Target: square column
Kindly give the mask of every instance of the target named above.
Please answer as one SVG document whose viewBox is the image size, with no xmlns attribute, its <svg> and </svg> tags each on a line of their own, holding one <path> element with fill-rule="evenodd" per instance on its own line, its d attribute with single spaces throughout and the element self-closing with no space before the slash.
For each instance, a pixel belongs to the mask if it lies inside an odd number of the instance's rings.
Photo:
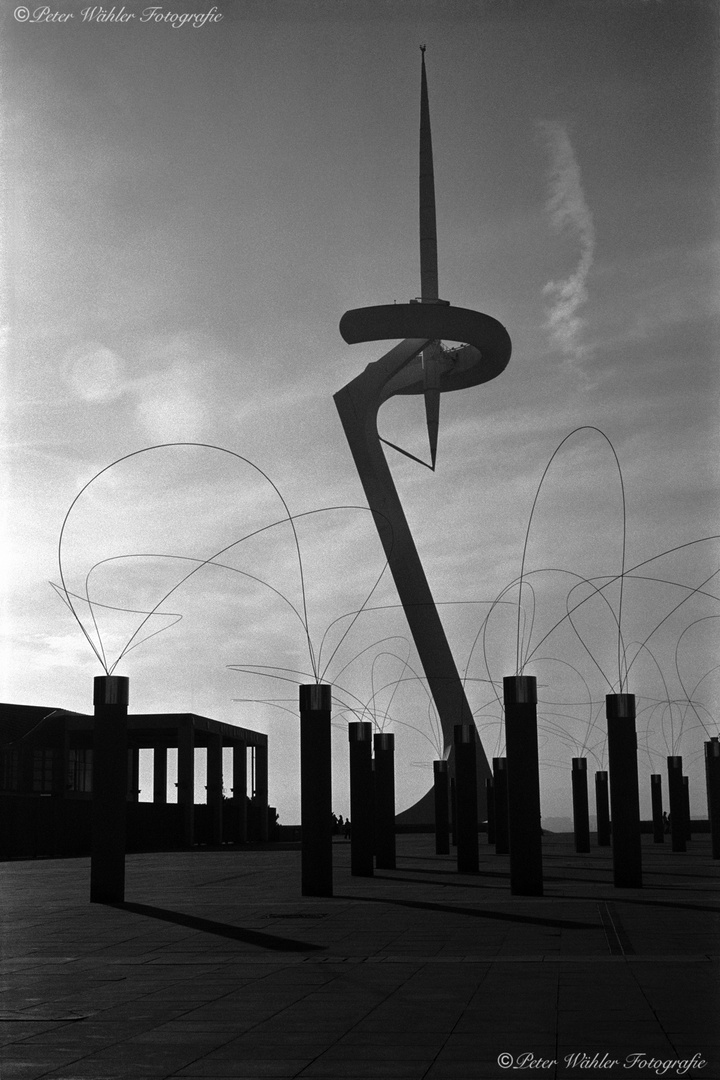
<svg viewBox="0 0 720 1080">
<path fill-rule="evenodd" d="M 167 804 L 167 748 L 157 746 L 153 748 L 153 802 L 156 804 Z"/>
<path fill-rule="evenodd" d="M 259 839 L 266 842 L 269 836 L 268 823 L 268 749 L 267 744 L 259 744 L 255 747 L 254 798 L 257 810 L 259 827 Z"/>
<path fill-rule="evenodd" d="M 222 735 L 214 733 L 208 735 L 207 760 L 207 798 L 209 818 L 209 844 L 218 845 L 222 844 L 223 828 L 222 767 Z"/>
<path fill-rule="evenodd" d="M 232 753 L 233 779 L 233 800 L 235 805 L 234 836 L 235 842 L 242 843 L 247 842 L 247 748 L 246 744 L 233 744 Z"/>
<path fill-rule="evenodd" d="M 178 730 L 178 803 L 182 808 L 182 839 L 185 846 L 192 847 L 194 842 L 194 785 L 195 781 L 194 758 L 194 731 L 191 723 L 185 723 Z"/>
<path fill-rule="evenodd" d="M 127 780 L 127 800 L 130 802 L 139 802 L 139 747 L 130 747 L 127 752 L 128 761 Z"/>
</svg>

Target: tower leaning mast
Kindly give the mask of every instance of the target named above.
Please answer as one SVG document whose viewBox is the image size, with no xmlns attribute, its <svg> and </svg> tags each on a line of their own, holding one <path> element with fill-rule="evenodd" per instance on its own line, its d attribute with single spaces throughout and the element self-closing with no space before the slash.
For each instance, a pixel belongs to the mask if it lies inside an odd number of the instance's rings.
<svg viewBox="0 0 720 1080">
<path fill-rule="evenodd" d="M 347 344 L 377 341 L 400 341 L 333 395 L 335 403 L 387 560 L 437 712 L 443 736 L 443 756 L 452 753 L 454 727 L 459 724 L 475 727 L 473 715 L 416 547 L 383 450 L 383 444 L 414 458 L 412 454 L 380 438 L 376 421 L 381 405 L 396 395 L 424 395 L 432 468 L 436 457 L 440 393 L 466 390 L 495 378 L 505 369 L 511 354 L 511 341 L 504 327 L 492 317 L 439 299 L 434 174 L 424 45 L 422 46 L 421 85 L 419 207 L 421 297 L 409 303 L 388 304 L 348 310 L 340 321 L 340 333 Z M 492 775 L 483 746 L 478 741 L 478 804 L 482 811 L 485 804 L 484 777 Z M 431 792 L 405 813 L 415 820 L 432 820 Z M 446 351 L 442 341 L 468 343 Z"/>
<path fill-rule="evenodd" d="M 426 46 L 422 44 L 419 158 L 419 222 L 421 303 L 439 303 L 436 212 L 433 156 L 425 57 Z M 441 350 L 440 344 L 434 342 L 422 353 L 425 409 L 432 470 L 434 471 L 436 462 L 439 427 L 440 395 L 440 369 L 438 361 Z"/>
<path fill-rule="evenodd" d="M 438 283 L 437 234 L 433 156 L 425 57 L 426 46 L 422 45 L 419 159 L 419 228 L 420 252 L 421 302 L 438 302 L 439 296 Z"/>
</svg>

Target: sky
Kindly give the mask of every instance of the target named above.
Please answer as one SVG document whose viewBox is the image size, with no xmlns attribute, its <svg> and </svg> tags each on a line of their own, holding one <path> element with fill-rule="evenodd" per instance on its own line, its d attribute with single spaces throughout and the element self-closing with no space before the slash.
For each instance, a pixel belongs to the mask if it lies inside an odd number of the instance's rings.
<svg viewBox="0 0 720 1080">
<path fill-rule="evenodd" d="M 702 743 L 718 731 L 718 220 L 718 7 L 704 0 L 317 0 L 203 0 L 105 5 L 58 0 L 51 6 L 3 7 L 1 95 L 3 513 L 2 700 L 92 712 L 92 678 L 109 669 L 129 677 L 131 712 L 190 711 L 270 735 L 270 799 L 285 824 L 299 822 L 297 685 L 319 677 L 334 684 L 333 773 L 335 811 L 348 813 L 347 721 L 363 719 L 396 736 L 398 810 L 425 794 L 442 750 L 429 696 L 334 405 L 332 395 L 395 343 L 344 344 L 337 327 L 345 310 L 419 296 L 417 189 L 421 44 L 425 44 L 436 181 L 440 297 L 499 319 L 514 343 L 509 366 L 494 382 L 443 396 L 436 472 L 387 449 L 388 459 L 489 758 L 503 753 L 501 678 L 521 670 L 538 678 L 542 817 L 570 816 L 570 758 L 588 755 L 590 771 L 606 767 L 605 695 L 622 689 L 637 696 L 641 812 L 649 816 L 649 773 L 664 772 L 667 754 L 683 754 L 695 816 L 705 816 Z M 428 457 L 421 399 L 398 397 L 382 407 L 379 433 L 420 457 Z"/>
</svg>

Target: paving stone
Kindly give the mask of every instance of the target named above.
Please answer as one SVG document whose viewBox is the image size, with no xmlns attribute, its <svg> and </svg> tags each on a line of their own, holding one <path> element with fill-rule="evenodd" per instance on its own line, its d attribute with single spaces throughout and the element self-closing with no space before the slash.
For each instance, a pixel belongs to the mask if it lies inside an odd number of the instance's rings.
<svg viewBox="0 0 720 1080">
<path fill-rule="evenodd" d="M 282 1076 L 438 1080 L 482 1080 L 511 1075 L 497 1063 L 500 1053 L 558 1059 L 557 1069 L 526 1068 L 527 1073 L 569 1080 L 594 1074 L 564 1055 L 608 1052 L 620 1060 L 633 1051 L 688 1058 L 699 1051 L 708 1064 L 688 1077 L 720 1077 L 720 1040 L 716 1020 L 720 915 L 717 894 L 720 867 L 710 859 L 708 837 L 698 837 L 681 861 L 644 837 L 645 887 L 641 890 L 614 890 L 610 850 L 574 857 L 571 837 L 545 837 L 546 895 L 536 898 L 509 896 L 508 860 L 480 844 L 481 874 L 457 875 L 453 856 L 435 856 L 432 836 L 398 836 L 399 869 L 357 879 L 349 875 L 349 844 L 335 844 L 335 897 L 306 899 L 299 895 L 299 852 L 291 850 L 208 850 L 128 856 L 127 897 L 136 909 L 88 904 L 88 859 L 3 863 L 0 1028 L 2 1080 L 113 1080 Z M 623 934 L 609 941 L 602 915 L 608 905 Z M 622 1066 L 601 1075 L 631 1077 L 635 1074 Z M 194 927 L 166 920 L 174 915 L 197 921 Z M 285 951 L 288 941 L 301 943 L 306 952 Z"/>
</svg>

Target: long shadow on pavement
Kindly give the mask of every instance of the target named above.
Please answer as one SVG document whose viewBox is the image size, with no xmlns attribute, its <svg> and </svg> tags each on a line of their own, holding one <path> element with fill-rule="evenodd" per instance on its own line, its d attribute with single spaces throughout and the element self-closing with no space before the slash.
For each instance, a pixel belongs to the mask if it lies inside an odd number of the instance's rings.
<svg viewBox="0 0 720 1080">
<path fill-rule="evenodd" d="M 424 901 L 404 900 L 395 898 L 358 896 L 343 893 L 341 899 L 346 900 L 356 900 L 362 902 L 373 902 L 423 910 L 435 911 L 448 914 L 457 914 L 478 918 L 566 929 L 601 929 L 600 923 L 538 917 L 506 912 L 499 912 Z M 417 880 L 422 884 L 428 884 L 420 879 Z M 375 874 L 376 879 L 382 876 Z"/>
<path fill-rule="evenodd" d="M 327 951 L 325 946 L 247 929 L 183 913 L 143 904 L 125 901 L 106 905 L 114 908 L 181 925 L 197 930 L 254 945 L 266 949 L 289 952 L 304 952 Z"/>
</svg>

